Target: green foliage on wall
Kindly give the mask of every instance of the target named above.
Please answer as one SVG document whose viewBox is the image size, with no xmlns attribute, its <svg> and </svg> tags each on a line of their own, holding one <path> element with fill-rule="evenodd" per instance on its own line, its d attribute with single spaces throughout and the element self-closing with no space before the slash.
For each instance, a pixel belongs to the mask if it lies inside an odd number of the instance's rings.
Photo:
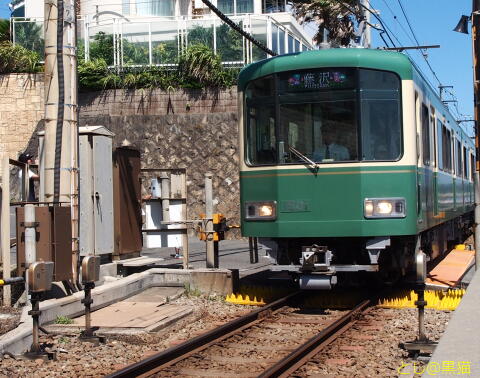
<svg viewBox="0 0 480 378">
<path fill-rule="evenodd" d="M 11 72 L 20 73 L 32 73 L 39 72 L 41 68 L 39 65 L 40 57 L 36 52 L 30 51 L 19 45 L 14 45 L 8 41 L 0 42 L 0 74 L 13 73 Z"/>
<path fill-rule="evenodd" d="M 127 89 L 152 88 L 166 89 L 170 87 L 176 88 L 228 87 L 236 84 L 239 69 L 226 69 L 222 67 L 220 58 L 216 55 L 205 45 L 198 44 L 190 46 L 179 58 L 177 67 L 159 67 L 153 66 L 131 67 L 125 67 L 120 71 L 108 67 L 107 63 L 103 58 L 87 61 L 80 61 L 78 67 L 80 90 L 85 91 L 121 88 Z"/>
<path fill-rule="evenodd" d="M 148 42 L 132 42 L 124 38 L 121 42 L 123 54 L 123 67 L 114 69 L 114 44 L 113 35 L 100 32 L 93 37 L 89 45 L 89 61 L 85 61 L 85 44 L 83 40 L 78 40 L 78 67 L 79 87 L 81 91 L 86 91 L 122 88 L 128 89 L 143 88 L 185 88 L 228 87 L 236 84 L 239 68 L 223 68 L 222 61 L 237 62 L 242 61 L 242 38 L 224 24 L 217 28 L 217 43 L 221 56 L 215 54 L 209 45 L 213 38 L 213 28 L 205 28 L 198 26 L 188 32 L 189 47 L 179 56 L 177 40 L 152 42 L 152 62 L 154 66 L 150 66 Z M 39 72 L 40 55 L 17 44 L 13 46 L 11 42 L 2 42 L 0 46 L 0 73 L 27 72 Z M 27 41 L 32 48 L 43 42 L 36 37 Z M 35 24 L 26 24 L 35 36 L 39 34 Z M 168 66 L 155 66 L 158 64 L 172 64 Z"/>
</svg>

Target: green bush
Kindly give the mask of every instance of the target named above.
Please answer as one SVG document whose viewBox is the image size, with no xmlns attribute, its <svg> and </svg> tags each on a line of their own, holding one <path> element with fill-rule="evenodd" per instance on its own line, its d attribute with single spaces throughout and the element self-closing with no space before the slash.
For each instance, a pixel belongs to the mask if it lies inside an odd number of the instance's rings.
<svg viewBox="0 0 480 378">
<path fill-rule="evenodd" d="M 185 53 L 180 56 L 178 65 L 178 69 L 185 77 L 189 77 L 201 83 L 205 83 L 207 85 L 219 85 L 221 82 L 221 74 L 223 70 L 220 57 L 213 52 L 210 48 L 203 44 L 196 44 L 189 46 Z"/>
<path fill-rule="evenodd" d="M 40 56 L 35 52 L 26 49 L 19 45 L 13 45 L 10 41 L 0 42 L 0 74 L 13 73 L 34 73 L 40 71 L 39 61 L 40 63 Z"/>
<path fill-rule="evenodd" d="M 165 90 L 170 87 L 178 88 L 228 87 L 236 84 L 239 69 L 223 69 L 220 58 L 210 49 L 204 45 L 198 44 L 190 47 L 179 59 L 177 68 L 171 68 L 151 66 L 135 67 L 124 67 L 119 71 L 108 67 L 108 62 L 104 59 L 96 59 L 89 61 L 79 61 L 78 68 L 80 90 L 85 91 L 121 88 L 126 89 L 137 89 L 144 88 L 148 89 L 159 88 Z"/>
</svg>

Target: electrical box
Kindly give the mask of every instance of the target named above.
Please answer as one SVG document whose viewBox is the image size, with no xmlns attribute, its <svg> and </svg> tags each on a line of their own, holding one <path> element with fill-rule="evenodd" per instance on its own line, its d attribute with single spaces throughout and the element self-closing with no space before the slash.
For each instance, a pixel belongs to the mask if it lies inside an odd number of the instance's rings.
<svg viewBox="0 0 480 378">
<path fill-rule="evenodd" d="M 90 282 L 94 282 L 99 280 L 100 272 L 100 260 L 101 260 L 100 256 L 87 256 L 83 258 L 82 265 L 82 283 Z"/>
<path fill-rule="evenodd" d="M 32 264 L 31 264 L 27 271 L 29 291 L 32 292 L 42 292 L 47 291 L 51 289 L 53 277 L 54 263 L 49 262 L 38 261 Z"/>
<path fill-rule="evenodd" d="M 35 208 L 35 221 L 39 224 L 36 228 L 36 260 L 51 261 L 54 263 L 54 281 L 60 281 L 72 279 L 72 240 L 71 217 L 71 211 L 70 207 L 64 206 L 39 206 Z M 16 207 L 16 214 L 17 261 L 18 274 L 22 275 L 26 268 L 25 263 L 25 234 L 24 219 L 25 209 L 22 207 Z"/>
<path fill-rule="evenodd" d="M 80 230 L 79 234 L 80 240 L 80 256 L 94 255 L 113 254 L 114 250 L 114 226 L 113 203 L 113 177 L 112 154 L 112 139 L 114 134 L 102 126 L 79 127 L 79 151 L 80 173 Z"/>
</svg>

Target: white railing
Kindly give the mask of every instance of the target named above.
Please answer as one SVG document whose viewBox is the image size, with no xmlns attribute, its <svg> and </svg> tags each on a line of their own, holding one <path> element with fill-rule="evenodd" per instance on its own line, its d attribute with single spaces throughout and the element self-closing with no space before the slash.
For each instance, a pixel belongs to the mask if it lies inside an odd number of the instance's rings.
<svg viewBox="0 0 480 378">
<path fill-rule="evenodd" d="M 176 64 L 179 55 L 191 44 L 202 43 L 212 48 L 221 58 L 224 64 L 230 66 L 241 66 L 267 57 L 266 53 L 241 36 L 221 21 L 218 17 L 186 18 L 138 17 L 128 19 L 124 18 L 112 18 L 101 20 L 88 17 L 79 21 L 77 30 L 78 38 L 78 56 L 87 60 L 99 58 L 105 59 L 108 65 L 114 67 L 157 66 L 168 66 Z M 268 15 L 248 15 L 231 16 L 232 20 L 245 30 L 278 54 L 302 51 L 313 48 L 303 36 L 295 35 L 285 26 L 279 23 Z M 44 44 L 42 19 L 11 18 L 13 42 L 43 55 Z"/>
</svg>

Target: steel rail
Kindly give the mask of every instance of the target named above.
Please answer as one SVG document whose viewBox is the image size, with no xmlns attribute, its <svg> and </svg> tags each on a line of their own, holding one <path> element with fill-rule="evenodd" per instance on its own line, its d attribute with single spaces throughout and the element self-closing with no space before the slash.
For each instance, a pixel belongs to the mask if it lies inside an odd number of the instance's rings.
<svg viewBox="0 0 480 378">
<path fill-rule="evenodd" d="M 183 343 L 158 353 L 136 363 L 127 366 L 106 376 L 107 378 L 136 377 L 159 370 L 163 365 L 167 365 L 171 362 L 180 360 L 198 349 L 205 347 L 208 344 L 218 341 L 218 339 L 242 329 L 246 328 L 256 321 L 260 320 L 269 315 L 273 311 L 282 307 L 301 294 L 301 292 L 296 292 L 251 312 L 250 313 L 194 338 Z"/>
<path fill-rule="evenodd" d="M 348 313 L 332 323 L 327 327 L 298 348 L 285 357 L 277 363 L 263 372 L 258 378 L 284 377 L 292 373 L 300 367 L 323 348 L 335 339 L 353 325 L 352 321 L 362 312 L 371 305 L 372 301 L 370 300 L 365 300 L 359 304 Z"/>
</svg>

